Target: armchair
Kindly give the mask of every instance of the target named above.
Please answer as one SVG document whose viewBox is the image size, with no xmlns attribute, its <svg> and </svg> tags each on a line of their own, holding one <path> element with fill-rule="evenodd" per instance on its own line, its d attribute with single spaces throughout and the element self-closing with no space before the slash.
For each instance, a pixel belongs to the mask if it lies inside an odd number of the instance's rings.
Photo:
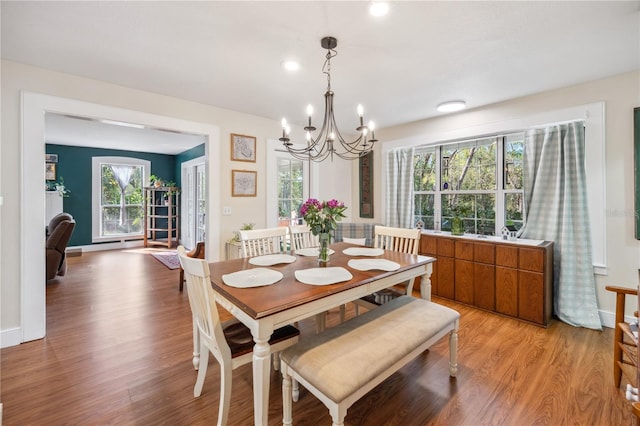
<svg viewBox="0 0 640 426">
<path fill-rule="evenodd" d="M 52 218 L 47 227 L 46 252 L 46 280 L 54 279 L 57 275 L 64 276 L 66 272 L 66 260 L 65 251 L 75 226 L 75 221 L 71 215 L 67 213 L 60 213 Z"/>
</svg>

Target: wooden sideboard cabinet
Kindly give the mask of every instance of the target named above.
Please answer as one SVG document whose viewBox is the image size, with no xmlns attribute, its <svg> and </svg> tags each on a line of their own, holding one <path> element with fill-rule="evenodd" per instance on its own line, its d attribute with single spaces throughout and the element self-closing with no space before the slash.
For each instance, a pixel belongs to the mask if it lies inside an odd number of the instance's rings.
<svg viewBox="0 0 640 426">
<path fill-rule="evenodd" d="M 498 313 L 546 327 L 550 322 L 552 314 L 553 274 L 553 243 L 546 241 L 541 243 L 511 242 L 494 239 L 481 239 L 473 237 L 456 237 L 445 234 L 423 233 L 421 237 L 420 254 L 436 257 L 437 261 L 433 264 L 432 285 L 432 294 L 453 300 L 489 311 Z"/>
</svg>

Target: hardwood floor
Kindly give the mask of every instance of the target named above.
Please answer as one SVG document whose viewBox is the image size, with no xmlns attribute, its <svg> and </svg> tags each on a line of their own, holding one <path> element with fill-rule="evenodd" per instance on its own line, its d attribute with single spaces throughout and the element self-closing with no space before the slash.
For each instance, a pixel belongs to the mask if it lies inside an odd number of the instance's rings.
<svg viewBox="0 0 640 426">
<path fill-rule="evenodd" d="M 68 275 L 47 284 L 47 338 L 4 349 L 0 353 L 1 382 L 0 399 L 4 406 L 4 425 L 108 425 L 202 425 L 216 423 L 219 399 L 219 369 L 212 358 L 201 398 L 192 397 L 196 374 L 192 366 L 191 316 L 186 293 L 178 292 L 178 270 L 169 270 L 142 249 L 91 253 L 69 259 Z M 448 378 L 448 346 L 445 338 L 348 409 L 345 425 L 632 425 L 631 409 L 612 383 L 612 329 L 600 332 L 572 327 L 556 321 L 544 329 L 434 297 L 436 301 L 461 312 L 458 378 Z M 234 370 L 230 425 L 250 425 L 253 421 L 251 365 Z M 327 409 L 302 388 L 299 402 L 294 404 L 294 425 L 331 424 Z M 279 372 L 272 372 L 269 425 L 281 424 L 281 397 Z M 300 322 L 302 334 L 314 332 L 314 319 Z M 329 315 L 329 323 L 338 321 L 337 309 Z"/>
</svg>

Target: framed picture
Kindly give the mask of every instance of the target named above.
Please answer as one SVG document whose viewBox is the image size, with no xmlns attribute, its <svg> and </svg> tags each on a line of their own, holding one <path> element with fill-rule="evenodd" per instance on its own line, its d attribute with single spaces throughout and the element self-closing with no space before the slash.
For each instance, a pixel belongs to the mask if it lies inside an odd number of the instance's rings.
<svg viewBox="0 0 640 426">
<path fill-rule="evenodd" d="M 45 154 L 45 162 L 50 163 L 58 163 L 58 155 L 56 154 Z"/>
<path fill-rule="evenodd" d="M 232 170 L 232 197 L 256 197 L 256 191 L 257 171 Z"/>
<path fill-rule="evenodd" d="M 373 150 L 366 155 L 359 158 L 359 177 L 360 191 L 359 198 L 360 218 L 374 218 L 373 203 Z"/>
<path fill-rule="evenodd" d="M 51 181 L 55 181 L 56 179 L 56 164 L 54 163 L 45 163 L 45 180 Z"/>
<path fill-rule="evenodd" d="M 231 134 L 231 160 L 234 161 L 256 162 L 256 137 L 237 134 Z"/>
</svg>

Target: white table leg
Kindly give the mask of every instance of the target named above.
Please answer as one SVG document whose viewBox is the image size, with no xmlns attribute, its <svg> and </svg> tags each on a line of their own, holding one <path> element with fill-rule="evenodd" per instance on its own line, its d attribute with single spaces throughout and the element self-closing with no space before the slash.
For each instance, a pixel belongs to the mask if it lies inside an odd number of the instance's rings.
<svg viewBox="0 0 640 426">
<path fill-rule="evenodd" d="M 255 344 L 253 352 L 253 368 L 254 412 L 254 422 L 256 426 L 261 425 L 266 426 L 268 422 L 269 393 L 271 360 L 270 357 L 270 346 L 268 342 L 271 332 L 266 337 L 253 335 Z"/>
<path fill-rule="evenodd" d="M 432 273 L 433 268 L 431 263 L 426 265 L 426 273 L 421 276 L 421 287 L 420 285 L 421 297 L 422 299 L 430 301 L 431 299 L 432 286 L 431 284 L 430 277 Z"/>
</svg>

